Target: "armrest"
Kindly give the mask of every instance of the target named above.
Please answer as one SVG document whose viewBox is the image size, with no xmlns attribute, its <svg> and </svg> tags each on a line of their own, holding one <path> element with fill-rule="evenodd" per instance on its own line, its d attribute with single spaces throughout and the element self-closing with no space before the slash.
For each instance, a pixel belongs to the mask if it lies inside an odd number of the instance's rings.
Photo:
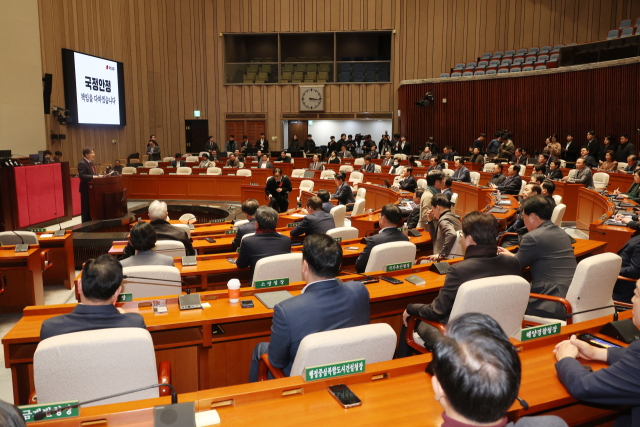
<svg viewBox="0 0 640 427">
<path fill-rule="evenodd" d="M 51 261 L 50 250 L 46 249 L 41 251 L 41 263 L 42 271 L 44 271 L 52 267 L 53 266 L 53 262 Z"/>
<path fill-rule="evenodd" d="M 35 389 L 31 391 L 31 392 L 28 399 L 28 403 L 29 405 L 33 404 L 37 404 L 37 398 Z"/>
<path fill-rule="evenodd" d="M 166 361 L 161 361 L 158 367 L 158 382 L 162 384 L 171 384 L 171 367 L 170 362 Z M 159 389 L 160 397 L 167 396 L 171 396 L 171 389 L 168 387 L 160 387 Z"/>
<path fill-rule="evenodd" d="M 569 315 L 572 313 L 572 308 L 570 303 L 564 298 L 547 295 L 534 293 L 530 293 L 530 298 L 534 298 L 543 300 L 556 302 L 561 304 L 564 306 L 566 314 Z M 566 321 L 568 325 L 573 324 L 572 317 L 568 317 Z"/>
<path fill-rule="evenodd" d="M 421 353 L 428 353 L 428 350 L 421 346 L 416 343 L 413 337 L 416 322 L 419 320 L 437 328 L 444 336 L 445 326 L 443 324 L 415 316 L 410 316 L 408 320 L 405 338 L 407 345 L 408 345 L 415 350 Z"/>
<path fill-rule="evenodd" d="M 633 282 L 637 282 L 638 279 L 634 279 L 626 277 L 620 275 L 619 274 L 617 279 L 620 280 Z"/>
<path fill-rule="evenodd" d="M 428 260 L 429 256 L 424 256 L 422 257 L 418 257 L 420 258 L 416 259 L 415 265 L 419 265 L 421 262 L 422 261 L 434 262 L 434 261 L 429 259 Z"/>
<path fill-rule="evenodd" d="M 614 305 L 617 306 L 618 306 L 631 309 L 632 307 L 633 309 L 633 304 L 626 303 L 614 300 Z"/>
<path fill-rule="evenodd" d="M 130 242 L 127 240 L 123 240 L 125 241 L 114 241 L 112 242 L 112 246 L 119 245 L 126 245 Z"/>
<path fill-rule="evenodd" d="M 518 234 L 513 232 L 506 232 L 502 234 L 498 242 L 498 246 L 500 246 L 504 237 L 508 235 L 509 236 L 518 236 Z"/>
<path fill-rule="evenodd" d="M 266 381 L 268 378 L 268 374 L 270 371 L 274 379 L 286 378 L 286 377 L 282 370 L 278 368 L 272 366 L 268 359 L 268 354 L 266 353 L 261 356 L 259 363 L 258 381 Z"/>
</svg>

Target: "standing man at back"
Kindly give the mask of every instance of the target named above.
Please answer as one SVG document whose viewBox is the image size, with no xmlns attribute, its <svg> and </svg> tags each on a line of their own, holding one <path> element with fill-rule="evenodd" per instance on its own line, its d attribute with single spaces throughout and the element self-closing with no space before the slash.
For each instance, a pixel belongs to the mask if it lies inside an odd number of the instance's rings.
<svg viewBox="0 0 640 427">
<path fill-rule="evenodd" d="M 418 224 L 418 228 L 424 228 L 427 222 L 427 214 L 431 209 L 431 200 L 433 196 L 440 193 L 444 185 L 445 177 L 444 173 L 440 170 L 433 170 L 427 174 L 427 186 L 420 200 L 420 219 Z"/>
<path fill-rule="evenodd" d="M 91 221 L 90 212 L 89 183 L 95 178 L 100 177 L 93 162 L 95 155 L 93 148 L 85 147 L 82 152 L 83 158 L 77 166 L 78 174 L 80 179 L 79 190 L 81 197 L 81 219 L 83 223 Z"/>
<path fill-rule="evenodd" d="M 301 294 L 277 304 L 274 308 L 270 343 L 260 343 L 254 348 L 250 372 L 250 382 L 257 382 L 259 362 L 262 355 L 266 353 L 271 365 L 284 371 L 285 375 L 289 376 L 301 341 L 307 336 L 314 333 L 365 325 L 370 323 L 370 309 L 369 292 L 361 282 L 352 281 L 340 284 L 335 278 L 339 272 L 342 261 L 342 248 L 332 237 L 322 234 L 316 234 L 306 238 L 303 245 L 302 276 L 307 285 L 302 289 Z"/>
</svg>

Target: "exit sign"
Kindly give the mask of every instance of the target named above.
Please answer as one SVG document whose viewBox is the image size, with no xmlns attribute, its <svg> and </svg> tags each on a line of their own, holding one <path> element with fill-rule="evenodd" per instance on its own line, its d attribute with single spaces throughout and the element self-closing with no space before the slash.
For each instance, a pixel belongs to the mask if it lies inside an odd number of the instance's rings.
<svg viewBox="0 0 640 427">
<path fill-rule="evenodd" d="M 198 110 L 194 110 L 194 117 L 196 117 L 196 118 L 201 116 L 201 112 Z"/>
</svg>

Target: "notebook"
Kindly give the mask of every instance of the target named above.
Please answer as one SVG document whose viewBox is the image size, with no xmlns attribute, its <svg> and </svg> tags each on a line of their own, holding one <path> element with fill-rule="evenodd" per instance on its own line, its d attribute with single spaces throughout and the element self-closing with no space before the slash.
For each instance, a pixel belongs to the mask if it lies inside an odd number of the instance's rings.
<svg viewBox="0 0 640 427">
<path fill-rule="evenodd" d="M 264 304 L 267 309 L 273 309 L 275 305 L 294 296 L 288 291 L 274 291 L 272 292 L 257 293 L 253 295 L 258 299 L 258 300 Z"/>
<path fill-rule="evenodd" d="M 503 209 L 498 207 L 494 207 L 488 212 L 495 213 L 505 213 L 509 211 L 507 209 Z"/>
</svg>

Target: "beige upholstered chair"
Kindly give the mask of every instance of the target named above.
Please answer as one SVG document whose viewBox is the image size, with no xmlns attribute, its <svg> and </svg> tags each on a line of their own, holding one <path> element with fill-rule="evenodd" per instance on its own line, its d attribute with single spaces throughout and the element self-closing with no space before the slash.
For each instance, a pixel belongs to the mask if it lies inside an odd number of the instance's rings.
<svg viewBox="0 0 640 427">
<path fill-rule="evenodd" d="M 609 181 L 609 177 L 610 178 L 608 173 L 600 172 L 596 172 L 598 173 L 593 174 L 593 181 L 595 189 L 606 189 L 608 185 Z"/>
<path fill-rule="evenodd" d="M 253 282 L 267 280 L 285 278 L 289 278 L 289 283 L 299 282 L 303 280 L 302 275 L 302 253 L 299 252 L 295 253 L 276 255 L 264 258 L 257 262 L 254 271 Z"/>
<path fill-rule="evenodd" d="M 366 200 L 362 198 L 355 201 L 353 209 L 350 216 L 353 216 L 360 215 L 364 213 Z"/>
<path fill-rule="evenodd" d="M 135 174 L 137 173 L 137 169 L 134 167 L 124 167 L 122 170 L 122 174 L 125 175 L 130 175 Z"/>
<path fill-rule="evenodd" d="M 364 164 L 364 158 L 362 157 L 358 158 L 357 157 L 354 161 L 354 165 L 356 165 L 360 166 Z"/>
<path fill-rule="evenodd" d="M 474 185 L 478 185 L 480 178 L 480 173 L 473 171 L 470 172 L 471 183 Z"/>
<path fill-rule="evenodd" d="M 577 172 L 577 169 L 573 169 L 569 171 L 568 174 L 569 179 L 575 179 L 575 176 Z"/>
<path fill-rule="evenodd" d="M 165 255 L 173 257 L 179 257 L 186 256 L 186 251 L 183 243 L 179 241 L 171 240 L 157 240 L 154 250 L 159 253 Z"/>
<path fill-rule="evenodd" d="M 303 190 L 309 192 L 313 192 L 314 185 L 314 181 L 310 180 L 302 180 L 300 183 L 299 190 L 299 194 L 296 201 L 300 202 L 301 194 Z"/>
<path fill-rule="evenodd" d="M 364 188 L 359 188 L 357 191 L 355 198 L 356 201 L 360 199 L 366 199 L 366 189 Z"/>
<path fill-rule="evenodd" d="M 149 175 L 162 175 L 164 174 L 164 170 L 160 168 L 154 167 L 149 170 Z"/>
<path fill-rule="evenodd" d="M 489 315 L 499 324 L 508 336 L 515 334 L 521 327 L 529 298 L 530 284 L 520 276 L 507 275 L 473 280 L 464 283 L 459 287 L 449 319 L 450 320 L 471 312 L 476 312 Z M 406 339 L 409 346 L 424 353 L 424 342 L 414 330 L 416 320 L 424 321 L 436 327 L 443 331 L 445 326 L 439 323 L 417 318 L 412 316 L 409 320 L 407 330 L 407 335 L 400 339 Z"/>
<path fill-rule="evenodd" d="M 458 198 L 459 197 L 458 193 L 453 193 L 451 199 L 452 206 L 451 208 L 451 212 L 455 214 L 456 214 L 456 209 Z"/>
<path fill-rule="evenodd" d="M 332 214 L 334 218 L 334 222 L 336 227 L 343 227 L 345 223 L 346 211 L 346 206 L 342 205 L 338 205 L 331 209 L 330 213 Z"/>
<path fill-rule="evenodd" d="M 166 280 L 177 281 L 181 281 L 180 271 L 175 267 L 159 265 L 149 265 L 147 266 L 135 266 L 123 268 L 123 274 L 129 276 L 138 277 L 124 279 L 122 284 L 123 288 L 122 292 L 132 293 L 134 298 L 145 298 L 172 295 L 178 295 L 182 293 L 182 287 L 181 283 L 169 282 Z M 160 254 L 167 255 L 166 251 Z"/>
<path fill-rule="evenodd" d="M 303 178 L 305 170 L 303 169 L 294 169 L 292 172 L 291 177 L 294 178 Z"/>
<path fill-rule="evenodd" d="M 176 173 L 178 175 L 191 175 L 192 173 L 192 168 L 190 167 L 178 167 Z"/>
<path fill-rule="evenodd" d="M 190 213 L 185 213 L 178 219 L 181 221 L 186 224 L 193 224 L 197 222 L 197 220 L 196 216 Z"/>
<path fill-rule="evenodd" d="M 628 166 L 628 163 L 624 162 L 618 162 L 617 169 L 618 170 L 622 170 Z"/>
<path fill-rule="evenodd" d="M 351 185 L 352 191 L 357 189 L 358 184 L 362 183 L 364 178 L 364 177 L 363 173 L 357 171 L 353 171 L 350 175 L 348 181 Z"/>
<path fill-rule="evenodd" d="M 353 171 L 354 170 L 353 166 L 349 165 L 341 165 L 339 169 L 339 171 L 345 173 L 349 173 Z"/>
<path fill-rule="evenodd" d="M 494 167 L 495 167 L 495 163 L 485 163 L 483 167 L 483 171 L 486 172 L 492 172 Z"/>
<path fill-rule="evenodd" d="M 238 229 L 237 228 L 249 222 L 249 220 L 245 220 L 241 220 L 236 222 L 235 221 L 234 228 Z"/>
<path fill-rule="evenodd" d="M 335 171 L 331 169 L 326 169 L 328 170 L 323 170 L 320 175 L 320 179 L 333 179 L 335 176 Z"/>
<path fill-rule="evenodd" d="M 33 359 L 33 371 L 36 395 L 39 404 L 77 400 L 84 401 L 140 388 L 161 382 L 170 383 L 170 366 L 168 362 L 161 362 L 157 370 L 153 341 L 149 332 L 142 328 L 115 328 L 97 331 L 93 330 L 60 335 L 43 340 L 38 344 Z M 156 398 L 160 395 L 158 388 L 154 388 L 88 404 L 82 407 L 102 405 Z M 158 371 L 166 371 L 168 375 L 159 376 Z M 81 363 L 71 363 L 75 360 Z"/>
<path fill-rule="evenodd" d="M 209 155 L 209 152 L 205 151 L 201 151 L 198 156 L 201 157 L 205 154 Z"/>
<path fill-rule="evenodd" d="M 152 168 L 156 168 L 158 166 L 158 162 L 156 161 L 148 161 L 144 162 L 144 167 Z"/>
<path fill-rule="evenodd" d="M 562 204 L 558 204 L 554 209 L 552 215 L 551 220 L 555 225 L 560 226 L 562 222 L 562 220 L 566 210 L 566 205 Z"/>
<path fill-rule="evenodd" d="M 455 171 L 456 170 L 446 168 L 441 171 L 446 175 L 444 176 L 448 176 L 452 177 L 454 175 Z M 446 163 L 445 164 L 446 166 Z"/>
<path fill-rule="evenodd" d="M 612 295 L 613 289 L 621 269 L 622 259 L 616 254 L 609 252 L 592 256 L 582 260 L 578 265 L 565 299 L 568 304 L 567 312 L 577 313 L 596 308 L 609 306 L 613 305 Z M 569 318 L 567 322 L 562 321 L 562 325 L 581 322 L 609 315 L 614 313 L 614 307 L 603 309 L 576 315 Z M 534 316 L 525 316 L 525 322 L 544 324 L 558 322 L 557 319 L 546 318 Z M 531 293 L 530 297 L 560 302 L 562 298 Z"/>
<path fill-rule="evenodd" d="M 374 164 L 374 173 L 381 173 L 382 171 L 382 166 L 378 164 Z"/>
<path fill-rule="evenodd" d="M 385 266 L 389 264 L 393 264 L 405 262 L 410 262 L 413 264 L 415 260 L 417 250 L 416 245 L 410 242 L 392 242 L 376 245 L 371 251 L 368 262 L 365 269 L 365 273 L 376 271 L 384 270 Z"/>
<path fill-rule="evenodd" d="M 211 167 L 207 168 L 207 175 L 222 175 L 222 169 L 218 167 Z"/>
<path fill-rule="evenodd" d="M 188 162 L 198 162 L 199 160 L 200 159 L 196 156 L 187 156 L 185 161 Z"/>
<path fill-rule="evenodd" d="M 173 161 L 175 159 L 172 157 L 164 157 L 162 161 L 163 162 L 169 162 L 169 163 Z"/>
<path fill-rule="evenodd" d="M 522 180 L 521 184 L 521 188 L 518 194 L 519 195 L 521 195 L 523 192 L 525 188 L 528 183 L 527 181 L 523 180 Z"/>
<path fill-rule="evenodd" d="M 521 166 L 519 171 L 519 175 L 522 176 L 524 176 L 526 172 L 526 167 L 522 166 Z"/>
<path fill-rule="evenodd" d="M 326 234 L 331 237 L 335 239 L 336 238 L 341 238 L 342 240 L 357 239 L 359 236 L 359 230 L 354 227 L 337 227 L 327 231 Z"/>
<path fill-rule="evenodd" d="M 395 351 L 397 337 L 392 327 L 384 322 L 315 333 L 304 337 L 300 344 L 290 372 L 290 376 L 304 375 L 305 368 L 326 364 L 365 358 L 365 366 L 374 363 L 382 362 L 391 360 Z M 264 355 L 260 362 L 259 381 L 267 380 L 269 370 L 276 379 L 285 377 L 282 370 L 272 367 L 268 361 L 268 356 Z"/>
<path fill-rule="evenodd" d="M 255 231 L 254 233 L 248 233 L 243 235 L 241 239 L 241 242 L 246 238 L 250 236 L 255 235 Z"/>
<path fill-rule="evenodd" d="M 423 179 L 421 178 L 417 180 L 417 186 L 420 188 L 426 189 L 427 185 L 427 183 L 426 179 Z"/>
<path fill-rule="evenodd" d="M 552 195 L 553 198 L 556 204 L 557 205 L 561 204 L 563 200 L 562 196 L 558 195 Z"/>
<path fill-rule="evenodd" d="M 247 176 L 251 177 L 252 175 L 252 171 L 249 169 L 239 169 L 237 172 L 237 176 Z"/>
</svg>

